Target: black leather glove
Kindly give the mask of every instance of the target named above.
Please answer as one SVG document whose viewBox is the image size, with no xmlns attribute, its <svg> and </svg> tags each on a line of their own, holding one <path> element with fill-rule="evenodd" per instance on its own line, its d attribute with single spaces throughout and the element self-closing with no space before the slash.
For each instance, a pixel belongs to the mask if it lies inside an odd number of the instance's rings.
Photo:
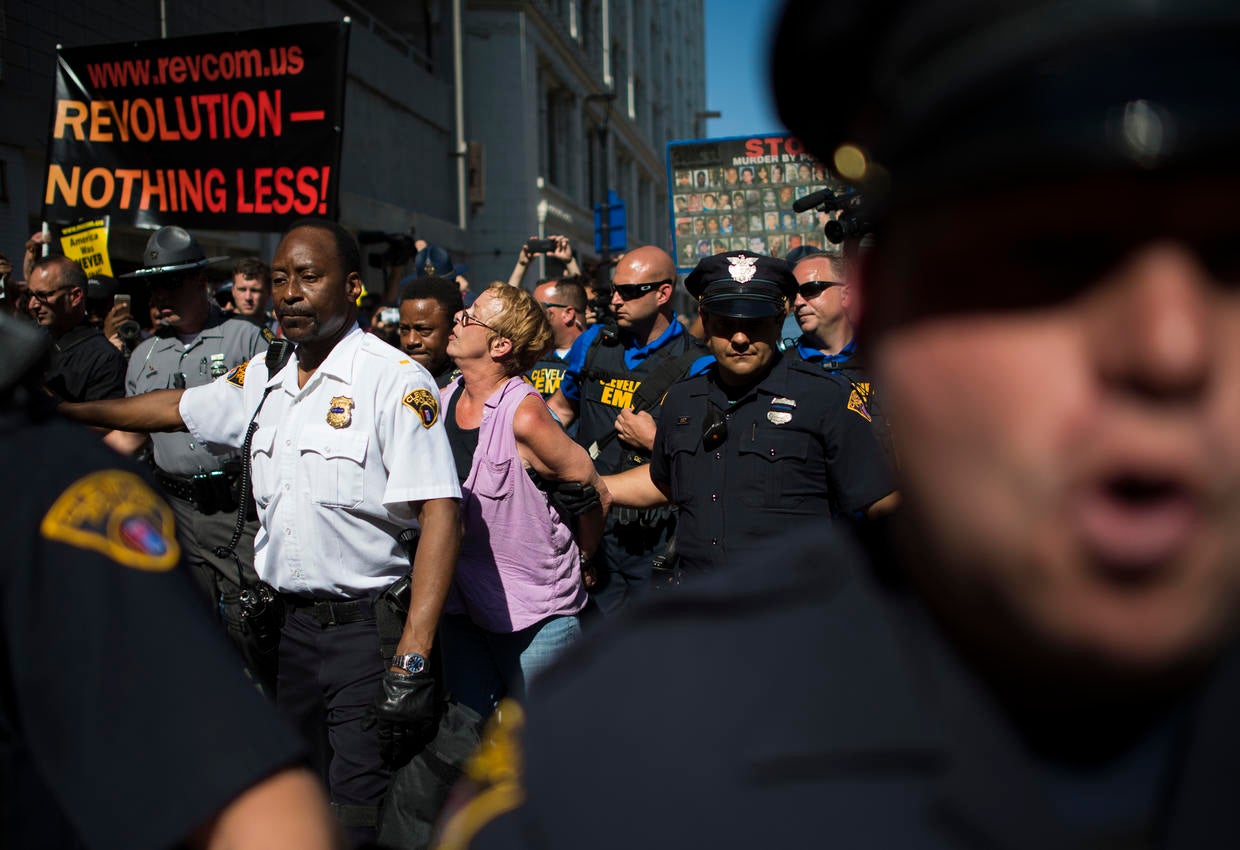
<svg viewBox="0 0 1240 850">
<path fill-rule="evenodd" d="M 573 482 L 561 482 L 554 485 L 549 494 L 552 501 L 561 512 L 569 516 L 579 516 L 591 510 L 600 504 L 600 500 L 597 490 L 591 485 L 585 485 Z"/>
<path fill-rule="evenodd" d="M 376 727 L 384 767 L 394 770 L 404 765 L 434 738 L 438 725 L 441 706 L 434 677 L 425 672 L 411 675 L 388 671 L 383 672 L 380 693 L 371 707 L 366 728 Z"/>
</svg>

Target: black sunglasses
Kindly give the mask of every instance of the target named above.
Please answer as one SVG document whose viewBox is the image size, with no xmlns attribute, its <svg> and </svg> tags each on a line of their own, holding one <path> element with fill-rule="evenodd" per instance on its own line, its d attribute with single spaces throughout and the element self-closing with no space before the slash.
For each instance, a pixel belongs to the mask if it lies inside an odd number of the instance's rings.
<svg viewBox="0 0 1240 850">
<path fill-rule="evenodd" d="M 544 309 L 551 308 L 556 308 L 567 309 L 570 305 L 560 303 L 550 302 L 538 302 Z"/>
<path fill-rule="evenodd" d="M 641 297 L 658 287 L 664 284 L 673 283 L 672 279 L 658 281 L 634 284 L 623 284 L 617 283 L 613 284 L 613 288 L 616 294 L 618 294 L 622 300 L 627 301 Z"/>
<path fill-rule="evenodd" d="M 816 297 L 830 287 L 839 286 L 844 286 L 843 282 L 829 281 L 811 281 L 798 285 L 798 292 L 803 299 L 808 300 Z"/>
</svg>

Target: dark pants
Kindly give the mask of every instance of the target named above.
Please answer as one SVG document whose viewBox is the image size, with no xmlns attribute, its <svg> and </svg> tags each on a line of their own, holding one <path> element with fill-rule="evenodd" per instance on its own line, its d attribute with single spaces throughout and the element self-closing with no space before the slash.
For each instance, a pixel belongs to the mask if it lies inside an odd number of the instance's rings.
<svg viewBox="0 0 1240 850">
<path fill-rule="evenodd" d="M 306 609 L 287 606 L 280 642 L 277 705 L 311 747 L 314 762 L 329 789 L 330 797 L 350 840 L 358 846 L 375 840 L 377 820 L 366 826 L 367 814 L 374 819 L 392 774 L 382 766 L 376 732 L 362 729 L 367 711 L 379 692 L 384 663 L 380 655 L 377 628 L 373 615 L 353 623 L 324 625 Z"/>
<path fill-rule="evenodd" d="M 590 594 L 600 614 L 607 616 L 617 613 L 650 589 L 653 558 L 665 551 L 675 529 L 675 518 L 669 516 L 651 526 L 638 523 L 619 523 L 617 516 L 618 512 L 613 510 L 608 516 L 600 550 L 605 567 L 601 575 L 601 585 L 591 590 Z"/>
<path fill-rule="evenodd" d="M 176 518 L 178 543 L 182 549 L 184 562 L 209 604 L 213 617 L 222 620 L 229 638 L 240 654 L 250 676 L 268 696 L 274 698 L 276 682 L 276 653 L 259 646 L 241 616 L 239 602 L 242 582 L 251 587 L 258 581 L 254 568 L 254 538 L 258 525 L 256 521 L 247 522 L 236 547 L 236 557 L 221 559 L 214 554 L 215 547 L 229 544 L 235 525 L 235 515 L 218 512 L 203 515 L 193 503 L 169 494 L 165 494 Z"/>
</svg>

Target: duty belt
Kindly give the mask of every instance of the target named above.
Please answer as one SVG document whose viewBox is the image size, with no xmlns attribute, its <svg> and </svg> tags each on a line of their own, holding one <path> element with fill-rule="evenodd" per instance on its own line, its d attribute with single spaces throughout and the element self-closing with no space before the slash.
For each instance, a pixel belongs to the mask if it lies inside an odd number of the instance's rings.
<svg viewBox="0 0 1240 850">
<path fill-rule="evenodd" d="M 176 498 L 192 503 L 197 510 L 204 514 L 211 514 L 222 511 L 229 512 L 237 509 L 237 494 L 232 488 L 237 479 L 237 473 L 227 468 L 188 476 L 178 475 L 156 468 L 154 472 L 157 481 L 166 493 Z"/>
<path fill-rule="evenodd" d="M 288 609 L 300 611 L 308 614 L 322 626 L 341 625 L 368 620 L 375 616 L 372 601 L 367 598 L 351 600 L 319 600 L 286 593 L 281 595 Z"/>
<path fill-rule="evenodd" d="M 156 468 L 154 472 L 156 479 L 165 492 L 184 501 L 194 502 L 194 486 L 192 477 L 175 475 Z"/>
</svg>

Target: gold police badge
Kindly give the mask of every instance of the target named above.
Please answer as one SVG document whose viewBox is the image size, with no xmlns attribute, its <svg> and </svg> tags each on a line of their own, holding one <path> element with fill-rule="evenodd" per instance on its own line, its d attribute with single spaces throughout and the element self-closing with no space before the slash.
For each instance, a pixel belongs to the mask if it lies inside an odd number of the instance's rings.
<svg viewBox="0 0 1240 850">
<path fill-rule="evenodd" d="M 404 405 L 418 414 L 423 426 L 429 428 L 434 425 L 438 418 L 438 400 L 433 393 L 424 389 L 416 389 L 402 399 Z"/>
<path fill-rule="evenodd" d="M 329 410 L 326 417 L 327 424 L 336 429 L 342 429 L 349 426 L 352 420 L 352 410 L 354 406 L 353 400 L 348 397 L 339 396 L 331 398 Z"/>
</svg>

